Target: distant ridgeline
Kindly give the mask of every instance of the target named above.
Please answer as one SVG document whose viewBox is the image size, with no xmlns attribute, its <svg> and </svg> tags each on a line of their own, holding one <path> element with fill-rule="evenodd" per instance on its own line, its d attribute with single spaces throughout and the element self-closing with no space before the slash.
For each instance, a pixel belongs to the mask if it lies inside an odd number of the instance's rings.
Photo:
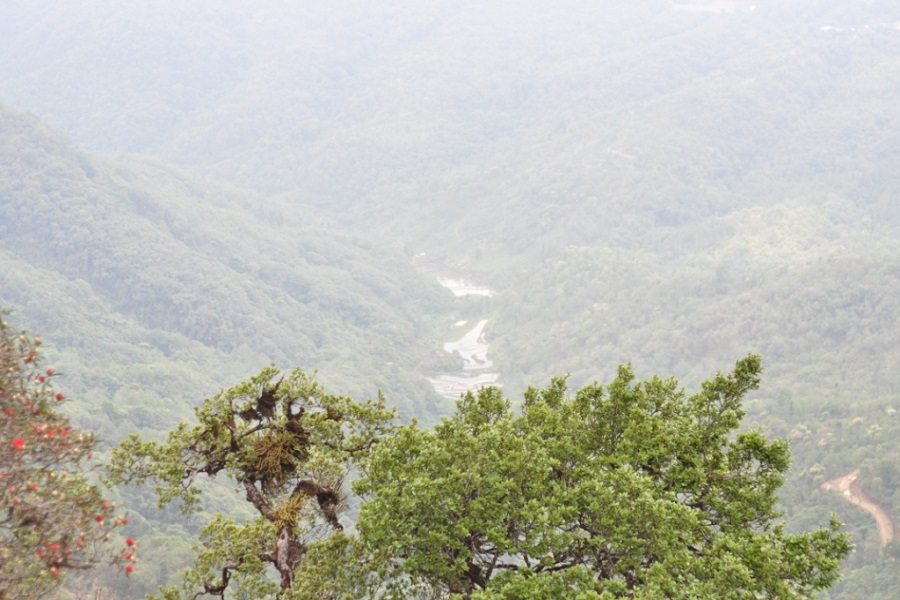
<svg viewBox="0 0 900 600">
<path fill-rule="evenodd" d="M 899 2 L 802 0 L 539 3 L 524 11 L 518 3 L 322 3 L 173 3 L 164 11 L 143 3 L 63 3 L 38 0 L 6 5 L 0 25 L 0 98 L 61 129 L 77 147 L 30 116 L 0 106 L 0 304 L 15 309 L 12 319 L 43 333 L 78 423 L 112 441 L 134 428 L 169 429 L 202 398 L 272 362 L 311 370 L 333 391 L 366 398 L 382 388 L 405 416 L 433 423 L 463 391 L 501 380 L 508 397 L 567 373 L 572 389 L 611 378 L 618 364 L 630 362 L 637 373 L 676 374 L 688 387 L 751 350 L 764 357 L 764 386 L 747 404 L 747 421 L 792 442 L 793 467 L 781 497 L 789 528 L 808 528 L 834 512 L 847 521 L 857 544 L 831 600 L 896 600 L 900 574 L 869 515 L 820 487 L 859 468 L 858 487 L 896 513 L 900 500 L 900 213 Z M 414 259 L 422 254 L 499 292 L 459 282 L 442 288 Z M 190 549 L 158 528 L 162 547 Z"/>
</svg>

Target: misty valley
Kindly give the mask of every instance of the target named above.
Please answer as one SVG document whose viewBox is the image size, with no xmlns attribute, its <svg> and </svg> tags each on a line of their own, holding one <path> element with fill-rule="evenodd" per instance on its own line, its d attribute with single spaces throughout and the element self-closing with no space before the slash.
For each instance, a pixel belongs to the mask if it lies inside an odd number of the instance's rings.
<svg viewBox="0 0 900 600">
<path fill-rule="evenodd" d="M 892 600 L 900 596 L 900 52 L 900 4 L 878 0 L 507 2 L 261 2 L 128 3 L 37 0 L 0 6 L 0 491 L 0 598 L 302 599 L 793 598 Z"/>
</svg>

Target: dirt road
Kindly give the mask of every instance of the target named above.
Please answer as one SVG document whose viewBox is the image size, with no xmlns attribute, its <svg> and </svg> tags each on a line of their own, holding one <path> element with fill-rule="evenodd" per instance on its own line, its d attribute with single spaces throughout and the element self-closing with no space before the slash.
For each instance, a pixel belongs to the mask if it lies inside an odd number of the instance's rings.
<svg viewBox="0 0 900 600">
<path fill-rule="evenodd" d="M 859 473 L 858 469 L 846 475 L 827 482 L 822 485 L 822 489 L 838 491 L 844 499 L 870 513 L 876 520 L 882 547 L 886 546 L 891 540 L 896 539 L 900 540 L 900 532 L 897 532 L 892 516 L 880 505 L 863 491 L 856 482 Z"/>
</svg>

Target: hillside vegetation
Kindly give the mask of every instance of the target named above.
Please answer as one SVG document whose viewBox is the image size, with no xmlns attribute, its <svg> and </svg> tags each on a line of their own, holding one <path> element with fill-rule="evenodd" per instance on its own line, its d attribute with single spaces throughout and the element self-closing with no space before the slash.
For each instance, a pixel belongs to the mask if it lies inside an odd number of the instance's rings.
<svg viewBox="0 0 900 600">
<path fill-rule="evenodd" d="M 900 69 L 900 5 L 885 1 L 627 2 L 398 2 L 374 5 L 223 1 L 132 6 L 106 0 L 73 3 L 42 0 L 5 7 L 0 22 L 0 102 L 0 163 L 0 304 L 43 334 L 67 376 L 60 383 L 83 398 L 77 420 L 113 441 L 131 429 L 167 429 L 204 397 L 271 362 L 312 370 L 335 391 L 368 398 L 380 387 L 404 414 L 431 423 L 451 408 L 426 379 L 462 362 L 441 350 L 457 320 L 486 321 L 491 360 L 509 398 L 567 372 L 573 389 L 611 377 L 624 361 L 639 375 L 675 375 L 688 386 L 751 351 L 764 357 L 764 384 L 748 404 L 748 421 L 791 441 L 794 461 L 782 498 L 790 528 L 822 522 L 832 510 L 849 524 L 857 546 L 831 599 L 895 598 L 900 583 L 891 547 L 881 548 L 872 518 L 820 489 L 821 483 L 859 469 L 859 486 L 900 517 L 900 370 L 900 202 Z M 446 272 L 497 290 L 493 297 L 455 299 L 433 281 Z"/>
<path fill-rule="evenodd" d="M 312 224 L 285 226 L 257 195 L 198 179 L 143 158 L 104 159 L 84 154 L 24 116 L 6 109 L 0 112 L 0 231 L 0 303 L 17 309 L 19 320 L 36 322 L 55 349 L 67 388 L 101 403 L 113 421 L 89 424 L 104 433 L 164 424 L 187 413 L 186 402 L 270 362 L 305 365 L 356 394 L 373 394 L 378 387 L 408 400 L 405 413 L 428 414 L 433 395 L 415 368 L 434 353 L 426 344 L 431 337 L 429 315 L 444 308 L 449 294 L 387 251 Z"/>
</svg>

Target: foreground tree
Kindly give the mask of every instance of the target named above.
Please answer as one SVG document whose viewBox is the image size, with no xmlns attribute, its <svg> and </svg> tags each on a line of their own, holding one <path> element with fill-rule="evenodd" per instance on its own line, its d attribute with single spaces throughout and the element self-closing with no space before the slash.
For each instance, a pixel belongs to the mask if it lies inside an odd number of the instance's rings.
<svg viewBox="0 0 900 600">
<path fill-rule="evenodd" d="M 737 433 L 745 394 L 759 386 L 760 358 L 752 355 L 738 362 L 730 375 L 718 374 L 688 397 L 673 379 L 636 382 L 631 368 L 623 367 L 609 386 L 591 385 L 569 397 L 564 379 L 555 379 L 547 389 L 530 389 L 518 415 L 496 387 L 463 397 L 455 415 L 428 432 L 413 426 L 401 428 L 394 437 L 375 448 L 355 489 L 367 496 L 358 525 L 363 546 L 371 557 L 387 556 L 392 568 L 381 573 L 381 580 L 429 591 L 429 597 L 530 599 L 695 598 L 809 598 L 835 581 L 840 563 L 852 547 L 836 521 L 814 532 L 791 535 L 777 522 L 776 493 L 789 466 L 789 448 L 784 440 L 768 440 L 757 431 Z"/>
<path fill-rule="evenodd" d="M 125 517 L 114 515 L 114 507 L 86 477 L 87 462 L 95 445 L 93 435 L 75 430 L 58 409 L 66 399 L 51 386 L 56 371 L 41 366 L 40 341 L 25 332 L 14 331 L 4 319 L 4 313 L 0 311 L 0 465 L 0 598 L 7 600 L 45 597 L 62 584 L 68 572 L 88 570 L 103 562 L 119 562 L 127 572 L 131 572 L 136 550 L 134 540 L 129 537 L 121 548 L 105 542 L 122 539 L 110 535 L 114 529 L 126 523 Z"/>
<path fill-rule="evenodd" d="M 390 431 L 394 413 L 384 407 L 384 399 L 359 404 L 345 397 L 330 395 L 299 369 L 285 376 L 271 366 L 256 376 L 205 401 L 196 411 L 198 426 L 179 425 L 163 444 L 144 440 L 134 434 L 114 451 L 108 478 L 115 483 L 154 481 L 161 505 L 179 499 L 185 513 L 201 509 L 200 478 L 222 474 L 234 481 L 258 518 L 241 522 L 219 515 L 202 531 L 200 551 L 195 565 L 185 573 L 183 588 L 162 589 L 164 599 L 195 598 L 203 596 L 264 598 L 289 596 L 305 563 L 311 544 L 343 530 L 338 514 L 345 508 L 344 479 L 360 457 L 366 455 L 377 441 Z M 269 578 L 274 568 L 277 578 Z"/>
</svg>

